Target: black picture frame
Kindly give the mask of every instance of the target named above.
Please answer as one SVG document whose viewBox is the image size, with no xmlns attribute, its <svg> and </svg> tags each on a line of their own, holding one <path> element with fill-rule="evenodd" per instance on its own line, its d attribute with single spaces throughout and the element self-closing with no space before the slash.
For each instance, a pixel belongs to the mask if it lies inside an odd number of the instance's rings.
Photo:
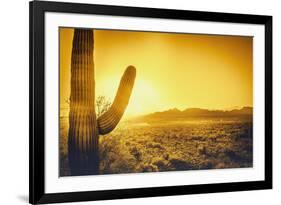
<svg viewBox="0 0 281 205">
<path fill-rule="evenodd" d="M 29 90 L 30 94 L 29 121 L 30 125 L 29 162 L 29 202 L 33 204 L 99 200 L 160 196 L 192 194 L 251 190 L 272 189 L 272 16 L 240 14 L 222 13 L 194 11 L 146 8 L 84 4 L 55 2 L 32 1 L 29 5 L 30 18 L 29 39 L 30 53 L 29 57 L 30 65 L 30 81 Z M 44 42 L 44 16 L 46 12 L 76 13 L 83 14 L 95 14 L 117 16 L 146 17 L 168 19 L 197 20 L 201 21 L 254 24 L 259 24 L 265 26 L 265 108 L 265 180 L 261 181 L 255 181 L 228 183 L 173 186 L 164 187 L 142 188 L 99 191 L 94 191 L 63 193 L 45 193 L 45 164 L 44 157 L 45 149 L 44 144 L 45 120 L 45 76 L 44 67 L 45 63 Z"/>
</svg>

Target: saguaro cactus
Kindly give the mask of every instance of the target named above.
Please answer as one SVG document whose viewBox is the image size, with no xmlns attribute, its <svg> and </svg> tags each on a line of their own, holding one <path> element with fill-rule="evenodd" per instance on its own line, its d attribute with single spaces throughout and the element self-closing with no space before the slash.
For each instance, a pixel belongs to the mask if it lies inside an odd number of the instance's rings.
<svg viewBox="0 0 281 205">
<path fill-rule="evenodd" d="M 93 30 L 79 29 L 75 29 L 74 32 L 71 62 L 71 87 L 70 102 L 69 121 L 68 144 L 68 152 L 71 175 L 81 175 L 98 174 L 99 168 L 99 135 L 104 135 L 111 132 L 116 126 L 120 120 L 127 106 L 133 87 L 136 74 L 136 69 L 132 66 L 128 66 L 123 75 L 115 98 L 110 109 L 97 119 L 95 109 L 95 88 L 94 65 L 93 53 L 94 47 L 94 43 Z"/>
</svg>

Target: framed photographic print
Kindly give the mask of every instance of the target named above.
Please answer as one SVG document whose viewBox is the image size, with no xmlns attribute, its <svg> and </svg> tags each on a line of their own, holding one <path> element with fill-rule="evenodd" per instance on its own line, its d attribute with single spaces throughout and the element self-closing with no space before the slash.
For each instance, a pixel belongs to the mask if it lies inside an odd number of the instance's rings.
<svg viewBox="0 0 281 205">
<path fill-rule="evenodd" d="M 272 188 L 272 16 L 145 8 L 34 1 L 30 3 L 30 204 L 128 198 L 265 189 Z"/>
</svg>

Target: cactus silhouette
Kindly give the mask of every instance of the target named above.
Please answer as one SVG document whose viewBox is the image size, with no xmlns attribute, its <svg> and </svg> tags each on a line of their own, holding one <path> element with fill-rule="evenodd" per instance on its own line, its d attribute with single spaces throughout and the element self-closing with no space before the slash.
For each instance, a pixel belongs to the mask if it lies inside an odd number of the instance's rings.
<svg viewBox="0 0 281 205">
<path fill-rule="evenodd" d="M 94 65 L 93 53 L 94 47 L 94 41 L 93 30 L 79 29 L 75 29 L 72 45 L 71 68 L 71 82 L 70 103 L 69 120 L 68 143 L 68 156 L 71 175 L 81 175 L 98 174 L 99 170 L 99 135 L 104 135 L 109 133 L 116 127 L 122 116 L 128 104 L 134 83 L 136 74 L 136 69 L 132 66 L 128 66 L 121 79 L 117 93 L 113 102 L 109 110 L 97 118 L 95 110 L 95 88 Z"/>
</svg>

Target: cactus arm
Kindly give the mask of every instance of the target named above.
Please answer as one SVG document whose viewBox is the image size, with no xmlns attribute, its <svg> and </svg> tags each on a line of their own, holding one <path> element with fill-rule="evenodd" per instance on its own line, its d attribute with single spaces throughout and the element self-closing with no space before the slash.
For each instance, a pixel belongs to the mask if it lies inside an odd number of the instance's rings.
<svg viewBox="0 0 281 205">
<path fill-rule="evenodd" d="M 125 71 L 121 79 L 117 93 L 113 102 L 111 106 L 108 111 L 103 114 L 97 119 L 99 134 L 104 135 L 109 133 L 116 127 L 122 116 L 128 104 L 129 100 L 134 84 L 136 74 L 136 70 L 133 66 L 129 66 Z"/>
</svg>

